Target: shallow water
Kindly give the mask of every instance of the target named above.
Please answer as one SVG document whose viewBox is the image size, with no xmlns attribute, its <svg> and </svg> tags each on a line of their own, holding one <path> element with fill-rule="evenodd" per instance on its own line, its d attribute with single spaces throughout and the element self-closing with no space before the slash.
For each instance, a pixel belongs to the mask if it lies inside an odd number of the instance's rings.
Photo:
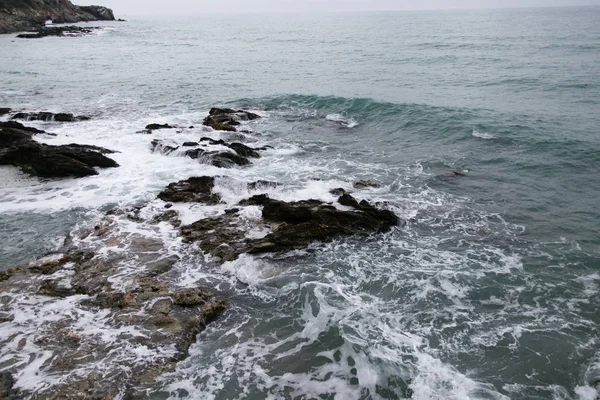
<svg viewBox="0 0 600 400">
<path fill-rule="evenodd" d="M 100 34 L 84 37 L 18 41 L 10 35 L 0 35 L 0 105 L 18 109 L 64 111 L 91 115 L 93 120 L 71 124 L 31 123 L 57 135 L 37 138 L 52 145 L 75 142 L 104 146 L 121 152 L 113 156 L 122 166 L 89 178 L 47 181 L 26 177 L 8 167 L 0 168 L 0 266 L 9 267 L 32 260 L 55 248 L 76 224 L 94 223 L 110 207 L 161 203 L 155 196 L 168 183 L 195 175 L 218 175 L 217 190 L 230 206 L 251 194 L 243 183 L 263 178 L 286 184 L 268 192 L 279 199 L 317 198 L 331 202 L 330 188 L 350 188 L 356 179 L 377 179 L 382 187 L 356 191 L 357 197 L 385 203 L 408 223 L 384 236 L 344 240 L 279 257 L 244 257 L 217 268 L 173 236 L 169 251 L 179 255 L 179 285 L 211 285 L 232 304 L 225 316 L 202 333 L 188 360 L 162 381 L 165 397 L 197 399 L 401 399 L 595 399 L 593 386 L 600 377 L 599 322 L 600 244 L 598 198 L 600 105 L 599 8 L 556 9 L 354 14 L 210 16 L 176 20 L 139 20 L 107 24 Z M 212 105 L 248 107 L 265 117 L 252 125 L 257 145 L 275 146 L 248 168 L 223 170 L 180 157 L 151 153 L 150 138 L 193 140 L 206 135 L 200 124 Z M 183 132 L 157 131 L 151 137 L 135 133 L 152 121 L 196 126 Z M 222 209 L 178 206 L 185 223 Z"/>
</svg>

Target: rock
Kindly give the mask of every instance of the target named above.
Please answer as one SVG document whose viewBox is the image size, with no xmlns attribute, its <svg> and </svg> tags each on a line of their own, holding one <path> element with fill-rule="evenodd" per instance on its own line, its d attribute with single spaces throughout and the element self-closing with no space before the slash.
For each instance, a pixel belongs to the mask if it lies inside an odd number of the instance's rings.
<svg viewBox="0 0 600 400">
<path fill-rule="evenodd" d="M 112 10 L 106 7 L 94 5 L 89 6 L 77 6 L 80 10 L 93 16 L 97 20 L 104 20 L 106 21 L 115 20 L 114 14 Z M 120 19 L 119 21 L 125 21 Z"/>
<path fill-rule="evenodd" d="M 194 288 L 187 289 L 182 289 L 174 292 L 172 296 L 174 304 L 185 307 L 189 307 L 198 306 L 204 304 L 212 295 L 200 289 Z"/>
<path fill-rule="evenodd" d="M 329 191 L 329 193 L 333 194 L 334 196 L 338 196 L 338 197 L 343 195 L 347 193 L 346 192 L 345 189 L 341 188 L 334 188 Z"/>
<path fill-rule="evenodd" d="M 362 189 L 370 187 L 373 188 L 378 188 L 382 186 L 379 182 L 372 180 L 359 180 L 353 183 L 353 187 L 356 189 Z"/>
<path fill-rule="evenodd" d="M 224 108 L 212 108 L 210 111 L 208 116 L 204 119 L 203 123 L 205 126 L 209 126 L 216 130 L 235 132 L 236 130 L 236 126 L 240 125 L 240 121 L 251 121 L 260 118 L 260 116 L 256 114 L 247 111 Z"/>
<path fill-rule="evenodd" d="M 184 142 L 182 145 L 182 147 L 194 147 L 199 145 L 199 143 L 197 142 Z"/>
<path fill-rule="evenodd" d="M 254 149 L 241 143 L 234 142 L 234 143 L 229 144 L 228 147 L 232 149 L 239 155 L 245 157 L 249 157 L 260 158 L 260 154 Z"/>
<path fill-rule="evenodd" d="M 45 133 L 45 131 L 35 128 L 31 127 L 27 127 L 20 123 L 15 121 L 6 121 L 4 122 L 0 121 L 0 129 L 7 128 L 17 129 L 23 132 L 27 132 L 31 135 L 39 133 Z"/>
<path fill-rule="evenodd" d="M 83 21 L 106 20 L 114 20 L 114 16 L 112 10 L 99 6 L 76 6 L 67 0 L 54 0 L 50 1 L 44 0 L 2 0 L 0 3 L 0 34 L 5 33 L 17 32 L 40 28 L 43 26 L 46 20 L 51 19 L 56 23 L 62 22 L 71 23 Z"/>
<path fill-rule="evenodd" d="M 0 108 L 0 116 L 3 116 L 10 113 L 11 111 L 11 109 L 9 108 Z"/>
<path fill-rule="evenodd" d="M 281 184 L 276 182 L 264 180 L 259 180 L 254 182 L 248 183 L 248 185 L 247 186 L 249 190 L 261 190 L 275 188 L 281 185 Z"/>
<path fill-rule="evenodd" d="M 22 112 L 14 114 L 11 118 L 14 119 L 19 119 L 31 121 L 43 121 L 47 122 L 51 121 L 62 122 L 72 122 L 90 120 L 90 117 L 86 116 L 75 116 L 69 113 L 56 113 L 56 114 L 49 112 L 29 113 L 25 113 Z"/>
<path fill-rule="evenodd" d="M 97 27 L 82 27 L 71 25 L 73 26 L 49 27 L 41 27 L 34 33 L 26 33 L 17 35 L 17 38 L 28 39 L 34 39 L 52 36 L 64 37 L 81 36 L 86 35 L 91 33 L 95 30 L 101 28 Z"/>
<path fill-rule="evenodd" d="M 172 126 L 168 124 L 160 124 L 154 123 L 146 126 L 145 129 L 148 131 L 150 131 L 162 129 L 174 129 L 178 127 L 176 126 Z"/>
<path fill-rule="evenodd" d="M 12 165 L 20 168 L 25 172 L 32 175 L 49 178 L 62 177 L 81 177 L 98 174 L 94 167 L 108 168 L 118 166 L 117 162 L 101 154 L 111 152 L 110 150 L 98 148 L 94 146 L 76 145 L 67 145 L 55 146 L 38 143 L 31 138 L 31 131 L 2 127 L 0 133 L 0 165 Z"/>
<path fill-rule="evenodd" d="M 207 151 L 200 149 L 193 149 L 185 152 L 185 155 L 193 159 L 200 159 L 204 163 L 209 164 L 221 168 L 230 168 L 237 165 L 242 166 L 250 164 L 250 161 L 246 158 L 228 151 Z"/>
<path fill-rule="evenodd" d="M 154 139 L 151 143 L 152 149 L 153 152 L 157 152 L 163 154 L 163 155 L 167 155 L 179 149 L 179 147 L 175 143 L 163 140 L 158 139 Z"/>
<path fill-rule="evenodd" d="M 20 398 L 17 391 L 14 387 L 15 381 L 11 373 L 7 371 L 2 371 L 4 372 L 0 372 L 0 399 L 4 399 L 9 400 Z"/>
<path fill-rule="evenodd" d="M 247 221 L 241 219 L 237 212 L 226 213 L 217 217 L 203 219 L 182 227 L 180 233 L 187 242 L 197 242 L 202 250 L 221 261 L 233 260 L 243 253 L 283 252 L 307 247 L 313 242 L 327 242 L 340 237 L 386 232 L 401 222 L 391 211 L 376 208 L 364 200 L 359 202 L 347 193 L 340 197 L 339 202 L 355 209 L 351 211 L 344 211 L 318 200 L 307 200 L 291 202 L 270 199 L 267 195 L 263 194 L 241 201 L 240 205 L 263 206 L 262 218 L 272 232 L 260 239 L 246 238 Z"/>
<path fill-rule="evenodd" d="M 188 202 L 201 203 L 213 205 L 221 202 L 221 199 L 219 195 L 211 192 L 214 187 L 214 177 L 203 176 L 201 177 L 194 177 L 174 183 L 169 184 L 166 189 L 161 192 L 158 196 L 159 199 L 168 202 Z"/>
</svg>

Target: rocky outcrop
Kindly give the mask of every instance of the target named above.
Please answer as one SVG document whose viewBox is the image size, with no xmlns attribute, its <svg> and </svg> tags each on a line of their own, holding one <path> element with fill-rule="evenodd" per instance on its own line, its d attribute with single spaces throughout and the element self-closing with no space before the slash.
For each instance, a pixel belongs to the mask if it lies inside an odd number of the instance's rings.
<svg viewBox="0 0 600 400">
<path fill-rule="evenodd" d="M 96 225 L 73 233 L 77 241 L 68 239 L 60 252 L 7 272 L 8 278 L 0 282 L 0 310 L 9 322 L 15 313 L 26 313 L 20 320 L 18 338 L 12 336 L 2 343 L 6 373 L 0 376 L 0 395 L 14 393 L 11 374 L 27 364 L 46 361 L 38 366 L 45 376 L 61 376 L 48 385 L 41 385 L 35 393 L 23 393 L 17 398 L 66 399 L 148 398 L 149 391 L 156 390 L 155 380 L 160 375 L 174 370 L 177 363 L 188 356 L 188 351 L 200 332 L 226 310 L 225 302 L 206 289 L 198 286 L 176 287 L 163 278 L 178 264 L 179 256 L 164 256 L 165 243 L 159 239 L 137 234 L 123 233 L 120 224 L 129 224 L 128 210 L 114 210 Z M 56 305 L 58 312 L 47 319 L 42 309 L 48 305 Z M 70 304 L 66 311 L 60 304 Z"/>
<path fill-rule="evenodd" d="M 225 108 L 213 108 L 209 111 L 209 115 L 204 119 L 203 123 L 205 126 L 209 126 L 216 130 L 235 132 L 237 131 L 236 126 L 240 125 L 242 121 L 252 121 L 261 118 L 260 116 L 254 113 L 242 110 L 236 110 Z"/>
<path fill-rule="evenodd" d="M 204 177 L 194 177 L 174 183 L 169 184 L 166 189 L 159 193 L 158 198 L 167 202 L 184 202 L 210 204 L 217 204 L 221 202 L 221 199 L 219 195 L 212 192 L 214 185 L 214 177 L 202 176 Z"/>
<path fill-rule="evenodd" d="M 267 194 L 257 195 L 240 202 L 240 206 L 262 206 L 262 220 L 258 225 L 271 231 L 267 235 L 260 239 L 247 237 L 248 222 L 239 215 L 240 208 L 231 208 L 220 216 L 202 219 L 191 224 L 181 227 L 181 234 L 187 242 L 197 242 L 203 251 L 222 261 L 235 260 L 240 254 L 247 253 L 251 254 L 281 252 L 305 248 L 314 242 L 327 242 L 341 237 L 386 232 L 402 222 L 395 214 L 388 210 L 377 208 L 365 200 L 359 202 L 349 194 L 343 193 L 336 202 L 341 206 L 348 207 L 352 210 L 345 210 L 318 200 L 305 200 L 290 202 L 271 199 Z M 203 198 L 210 198 L 213 182 L 210 177 L 193 178 L 211 184 L 203 185 L 201 191 Z M 179 198 L 178 201 L 186 201 L 185 198 Z"/>
<path fill-rule="evenodd" d="M 267 147 L 253 148 L 238 142 L 228 143 L 222 140 L 214 140 L 206 137 L 202 137 L 199 142 L 186 142 L 180 145 L 171 140 L 166 140 L 156 139 L 151 142 L 152 151 L 167 155 L 179 150 L 180 147 L 191 148 L 180 154 L 195 159 L 205 164 L 209 164 L 221 168 L 230 168 L 236 166 L 245 166 L 251 163 L 249 158 L 260 158 L 259 151 L 267 150 Z M 210 146 L 226 147 L 233 151 L 211 149 Z"/>
<path fill-rule="evenodd" d="M 11 111 L 11 109 L 9 108 L 0 108 L 0 116 L 3 116 L 10 113 Z"/>
<path fill-rule="evenodd" d="M 27 128 L 16 122 L 12 122 L 0 124 L 0 165 L 11 165 L 21 168 L 22 171 L 31 175 L 49 178 L 72 177 L 81 177 L 99 174 L 93 167 L 107 168 L 112 167 L 118 167 L 117 163 L 103 154 L 114 153 L 107 149 L 91 146 L 72 144 L 57 146 L 46 145 L 33 140 L 32 135 L 39 132 L 32 132 L 31 128 Z"/>
<path fill-rule="evenodd" d="M 56 23 L 72 23 L 84 21 L 111 20 L 115 19 L 113 12 L 109 8 L 98 6 L 79 6 L 73 5 L 69 0 L 0 0 L 0 33 L 7 33 L 32 30 L 36 30 L 43 26 L 47 20 L 51 20 Z"/>
</svg>

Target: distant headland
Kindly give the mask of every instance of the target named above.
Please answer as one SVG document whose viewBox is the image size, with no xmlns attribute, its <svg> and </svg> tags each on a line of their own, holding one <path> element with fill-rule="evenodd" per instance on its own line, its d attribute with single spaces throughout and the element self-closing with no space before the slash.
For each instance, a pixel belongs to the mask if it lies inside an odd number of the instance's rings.
<svg viewBox="0 0 600 400">
<path fill-rule="evenodd" d="M 77 6 L 73 4 L 68 0 L 0 0 L 0 34 L 7 33 L 38 29 L 44 25 L 46 21 L 50 20 L 54 23 L 72 23 L 86 21 L 111 20 L 116 20 L 112 10 L 108 8 L 100 6 Z"/>
</svg>

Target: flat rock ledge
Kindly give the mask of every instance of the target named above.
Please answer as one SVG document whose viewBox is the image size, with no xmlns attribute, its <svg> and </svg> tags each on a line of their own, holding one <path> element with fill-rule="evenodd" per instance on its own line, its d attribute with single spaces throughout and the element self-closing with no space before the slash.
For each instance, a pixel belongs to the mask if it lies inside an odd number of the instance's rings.
<svg viewBox="0 0 600 400">
<path fill-rule="evenodd" d="M 1 383 L 14 398 L 59 399 L 80 399 L 145 398 L 158 391 L 155 381 L 159 375 L 174 371 L 177 363 L 187 357 L 189 348 L 196 340 L 198 333 L 226 310 L 226 304 L 202 287 L 176 287 L 169 279 L 169 274 L 179 260 L 177 256 L 165 254 L 166 243 L 155 237 L 122 231 L 123 222 L 132 222 L 130 211 L 112 211 L 93 228 L 79 231 L 69 237 L 61 251 L 25 266 L 14 268 L 0 275 L 0 339 L 4 374 Z M 43 382 L 35 392 L 12 387 L 23 383 L 16 377 L 30 365 L 36 372 L 36 380 Z"/>
<path fill-rule="evenodd" d="M 60 122 L 69 122 L 86 121 L 92 119 L 88 116 L 80 115 L 81 116 L 76 116 L 71 113 L 63 113 L 41 112 L 18 112 L 11 116 L 11 119 L 16 119 L 29 121 Z M 7 114 L 11 109 L 7 109 Z"/>
<path fill-rule="evenodd" d="M 73 144 L 55 146 L 39 143 L 33 139 L 33 135 L 45 132 L 34 128 L 26 127 L 15 121 L 9 121 L 0 123 L 0 165 L 12 165 L 18 167 L 24 172 L 32 175 L 47 178 L 81 177 L 99 174 L 94 167 L 111 168 L 120 166 L 113 160 L 104 155 L 115 152 L 101 147 Z"/>
</svg>

